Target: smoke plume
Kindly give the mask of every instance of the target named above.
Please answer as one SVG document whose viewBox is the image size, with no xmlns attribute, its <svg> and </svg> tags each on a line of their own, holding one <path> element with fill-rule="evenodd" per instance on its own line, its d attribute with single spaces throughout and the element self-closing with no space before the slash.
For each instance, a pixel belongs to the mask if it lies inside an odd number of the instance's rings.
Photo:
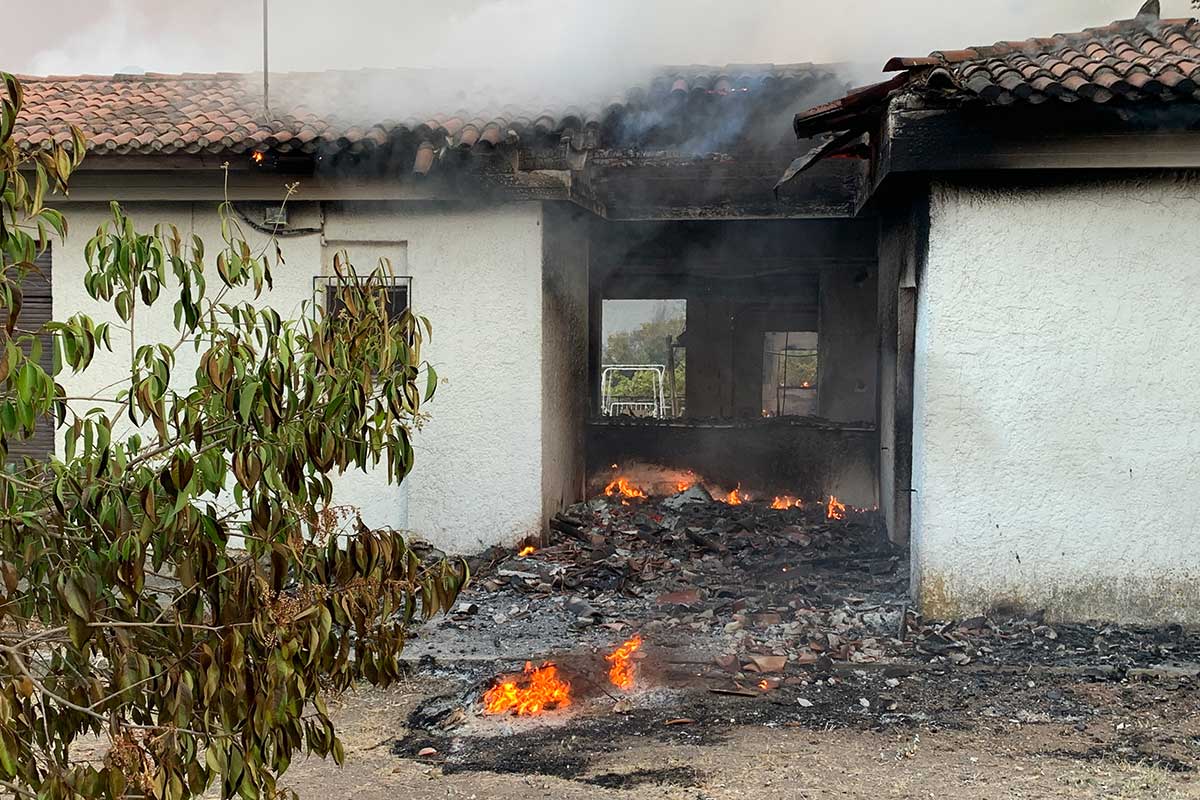
<svg viewBox="0 0 1200 800">
<path fill-rule="evenodd" d="M 379 91 L 395 108 L 395 117 L 424 112 L 416 102 L 406 102 L 415 85 L 424 81 L 422 103 L 434 104 L 450 93 L 460 101 L 492 106 L 517 103 L 530 95 L 587 105 L 614 96 L 646 75 L 649 67 L 667 64 L 834 62 L 853 65 L 854 82 L 873 81 L 886 58 L 1078 29 L 1134 16 L 1141 0 L 846 0 L 835 2 L 783 0 L 445 0 L 436 4 L 387 0 L 273 0 L 271 16 L 272 71 L 407 67 L 452 70 L 441 87 L 429 73 L 410 75 Z M 0 69 L 35 74 L 111 73 L 121 71 L 258 71 L 261 67 L 261 6 L 259 0 L 210 0 L 200 3 L 153 0 L 44 0 L 38 3 L 16 3 L 4 13 L 12 30 L 39 31 L 37 35 L 7 37 Z M 1189 16 L 1189 0 L 1163 0 L 1163 16 Z"/>
</svg>

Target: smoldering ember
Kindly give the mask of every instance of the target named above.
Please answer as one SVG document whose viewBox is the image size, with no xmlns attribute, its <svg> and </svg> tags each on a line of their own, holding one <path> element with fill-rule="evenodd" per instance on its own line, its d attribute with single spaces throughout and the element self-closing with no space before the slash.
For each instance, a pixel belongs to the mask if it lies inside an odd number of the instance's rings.
<svg viewBox="0 0 1200 800">
<path fill-rule="evenodd" d="M 263 72 L 4 75 L 0 127 L 0 300 L 7 323 L 0 355 L 0 792 L 16 798 L 352 797 L 357 798 L 1200 797 L 1200 314 L 1200 240 L 1200 23 L 1151 0 L 1117 21 L 1081 18 L 1075 31 L 883 59 L 883 80 L 859 87 L 861 67 L 806 62 L 662 67 L 600 92 L 601 75 L 551 83 L 420 68 L 271 72 L 269 38 L 283 11 L 262 1 Z"/>
</svg>

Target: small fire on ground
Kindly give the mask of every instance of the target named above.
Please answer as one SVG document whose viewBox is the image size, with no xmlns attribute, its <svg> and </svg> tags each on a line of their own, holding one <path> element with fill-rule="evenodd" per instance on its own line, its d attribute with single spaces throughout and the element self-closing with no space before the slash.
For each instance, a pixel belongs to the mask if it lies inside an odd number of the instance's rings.
<svg viewBox="0 0 1200 800">
<path fill-rule="evenodd" d="M 571 702 L 571 685 L 559 676 L 557 666 L 549 663 L 537 668 L 527 661 L 523 674 L 506 677 L 486 692 L 483 698 L 484 710 L 490 714 L 514 713 L 518 716 L 534 716 L 549 710 L 569 706 Z"/>
<path fill-rule="evenodd" d="M 546 663 L 536 668 L 528 661 L 522 673 L 503 677 L 483 695 L 483 708 L 488 715 L 513 714 L 520 716 L 536 716 L 549 711 L 569 707 L 572 702 L 571 684 L 560 675 L 558 665 Z M 627 692 L 634 687 L 636 680 L 636 664 L 632 657 L 644 645 L 640 635 L 635 635 L 604 658 L 610 665 L 608 676 L 610 684 Z"/>
<path fill-rule="evenodd" d="M 634 686 L 636 665 L 632 660 L 632 655 L 642 647 L 642 640 L 639 635 L 635 635 L 611 654 L 605 657 L 610 664 L 609 680 L 612 685 L 623 690 L 629 690 Z"/>
</svg>

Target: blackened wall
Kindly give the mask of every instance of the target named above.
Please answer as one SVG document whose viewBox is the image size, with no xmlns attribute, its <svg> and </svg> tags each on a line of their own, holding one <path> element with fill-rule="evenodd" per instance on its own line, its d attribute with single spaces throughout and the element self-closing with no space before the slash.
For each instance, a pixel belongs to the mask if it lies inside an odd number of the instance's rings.
<svg viewBox="0 0 1200 800">
<path fill-rule="evenodd" d="M 599 311 L 602 299 L 687 299 L 687 418 L 682 424 L 634 425 L 594 417 L 588 433 L 589 474 L 605 471 L 614 463 L 636 461 L 695 471 L 711 481 L 755 490 L 815 498 L 832 494 L 854 505 L 871 508 L 878 504 L 877 372 L 877 222 L 868 220 L 838 220 L 632 223 L 594 222 L 592 232 L 590 309 Z M 819 332 L 818 417 L 763 420 L 763 342 L 766 331 Z M 595 312 L 591 322 L 591 362 L 593 391 L 598 383 L 601 320 Z"/>
<path fill-rule="evenodd" d="M 585 476 L 585 424 L 588 414 L 588 239 L 586 222 L 579 211 L 570 206 L 548 203 L 543 207 L 542 332 L 541 396 L 542 414 L 542 500 L 544 520 L 583 496 Z M 504 412 L 515 415 L 528 414 L 528 410 L 517 407 Z"/>
<path fill-rule="evenodd" d="M 876 412 L 876 313 L 877 227 L 874 220 L 807 220 L 785 221 L 622 223 L 596 222 L 593 227 L 591 262 L 591 309 L 597 313 L 602 299 L 687 299 L 688 417 L 700 419 L 748 419 L 762 416 L 763 334 L 768 331 L 817 331 L 820 336 L 820 416 L 836 421 L 874 423 Z M 593 385 L 598 383 L 601 320 L 595 312 L 591 321 Z"/>
<path fill-rule="evenodd" d="M 876 314 L 877 270 L 872 264 L 855 269 L 831 268 L 822 272 L 820 287 L 820 300 L 818 378 L 818 400 L 819 416 L 833 421 L 856 422 L 876 420 L 877 356 L 878 339 Z"/>
</svg>

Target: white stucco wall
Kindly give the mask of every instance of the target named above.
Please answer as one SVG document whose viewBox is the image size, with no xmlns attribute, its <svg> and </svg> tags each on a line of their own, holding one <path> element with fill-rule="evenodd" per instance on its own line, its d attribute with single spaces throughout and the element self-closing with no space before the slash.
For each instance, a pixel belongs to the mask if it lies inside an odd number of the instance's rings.
<svg viewBox="0 0 1200 800">
<path fill-rule="evenodd" d="M 1052 618 L 1198 622 L 1200 616 L 1200 314 L 1196 310 L 1200 273 L 1200 182 L 1164 177 L 1155 179 L 1066 183 L 1047 188 L 991 190 L 969 185 L 938 185 L 933 188 L 929 258 L 919 288 L 914 382 L 913 511 L 914 588 L 927 614 L 946 618 L 1001 607 L 1048 611 Z"/>
<path fill-rule="evenodd" d="M 274 272 L 274 289 L 260 301 L 286 315 L 298 314 L 302 303 L 313 298 L 313 276 L 332 273 L 332 253 L 344 247 L 360 270 L 374 264 L 380 255 L 391 258 L 397 274 L 411 276 L 413 308 L 431 319 L 435 333 L 425 352 L 444 379 L 426 425 L 415 435 L 416 467 L 402 486 L 388 486 L 381 471 L 347 473 L 335 480 L 336 503 L 359 507 L 369 525 L 408 529 L 449 552 L 469 552 L 494 543 L 511 543 L 541 529 L 542 506 L 541 376 L 542 364 L 542 209 L 537 203 L 466 209 L 392 204 L 326 206 L 324 218 L 325 234 L 282 239 L 286 265 Z M 56 317 L 84 310 L 99 319 L 116 318 L 83 292 L 83 245 L 108 214 L 107 206 L 78 203 L 68 209 L 72 236 L 54 249 L 54 300 Z M 141 229 L 166 221 L 203 237 L 212 255 L 220 238 L 215 203 L 129 204 L 127 208 Z M 72 394 L 89 396 L 128 369 L 128 340 L 114 330 L 114 354 L 103 354 L 85 375 L 60 378 Z M 175 340 L 169 299 L 154 314 L 138 318 L 138 343 Z M 321 224 L 315 206 L 293 206 L 291 225 L 305 227 Z M 199 357 L 181 350 L 176 375 L 191 375 Z"/>
<path fill-rule="evenodd" d="M 339 246 L 353 253 L 379 254 L 380 242 L 405 241 L 414 309 L 431 319 L 434 337 L 427 354 L 445 380 L 429 409 L 432 417 L 415 439 L 416 469 L 407 482 L 409 509 L 407 527 L 443 548 L 455 552 L 471 552 L 493 544 L 510 544 L 541 530 L 541 475 L 542 209 L 537 202 L 469 208 L 363 205 L 332 206 L 326 210 L 327 263 Z"/>
</svg>

